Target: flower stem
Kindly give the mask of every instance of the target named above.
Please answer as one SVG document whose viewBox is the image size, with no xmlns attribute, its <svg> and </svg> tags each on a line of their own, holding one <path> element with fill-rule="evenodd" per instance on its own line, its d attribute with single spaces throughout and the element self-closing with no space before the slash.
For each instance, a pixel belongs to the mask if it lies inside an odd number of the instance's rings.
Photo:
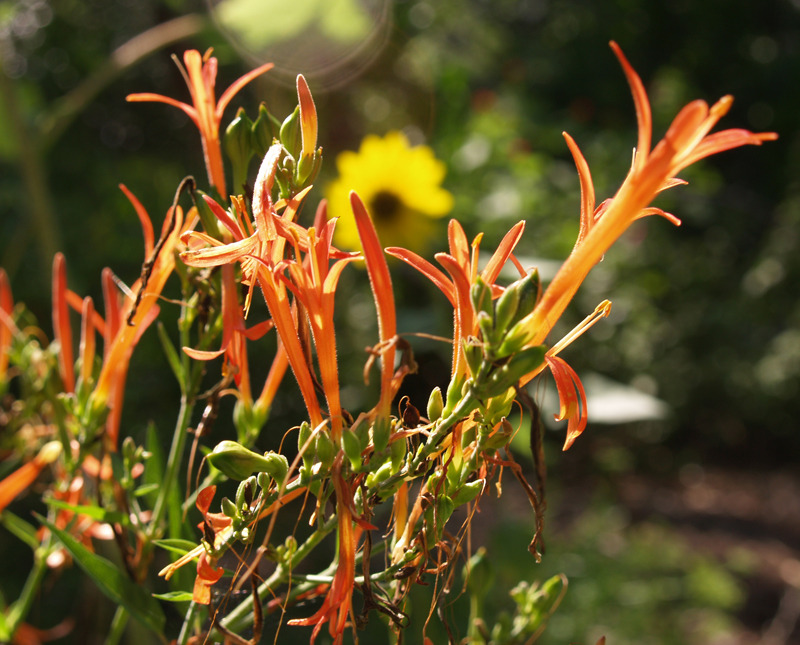
<svg viewBox="0 0 800 645">
<path fill-rule="evenodd" d="M 129 614 L 125 608 L 121 606 L 118 606 L 112 622 L 110 630 L 106 639 L 104 645 L 117 645 L 120 641 L 123 635 L 129 619 Z"/>
</svg>

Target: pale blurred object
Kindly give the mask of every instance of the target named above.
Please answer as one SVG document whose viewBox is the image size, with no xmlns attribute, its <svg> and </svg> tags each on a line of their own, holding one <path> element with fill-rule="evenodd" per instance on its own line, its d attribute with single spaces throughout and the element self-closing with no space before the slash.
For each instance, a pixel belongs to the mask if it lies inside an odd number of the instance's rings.
<svg viewBox="0 0 800 645">
<path fill-rule="evenodd" d="M 278 0 L 208 0 L 210 11 L 221 31 L 243 55 L 259 62 L 273 62 L 275 66 L 272 78 L 291 86 L 300 72 L 318 89 L 331 89 L 344 85 L 359 75 L 378 55 L 387 43 L 392 24 L 392 3 L 388 0 L 298 0 L 288 3 Z"/>
</svg>

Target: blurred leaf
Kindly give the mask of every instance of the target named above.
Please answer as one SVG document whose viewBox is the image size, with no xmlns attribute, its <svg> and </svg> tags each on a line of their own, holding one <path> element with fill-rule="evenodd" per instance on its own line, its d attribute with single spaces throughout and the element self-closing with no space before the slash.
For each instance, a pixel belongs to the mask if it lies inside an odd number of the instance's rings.
<svg viewBox="0 0 800 645">
<path fill-rule="evenodd" d="M 34 551 L 40 546 L 40 542 L 37 536 L 35 528 L 30 524 L 7 510 L 0 515 L 0 521 L 6 529 L 31 547 Z"/>
<path fill-rule="evenodd" d="M 184 555 L 197 547 L 197 544 L 187 540 L 179 539 L 161 539 L 159 540 L 154 540 L 153 543 L 169 551 L 176 553 L 180 555 Z"/>
<path fill-rule="evenodd" d="M 179 591 L 174 591 L 161 594 L 152 594 L 153 597 L 162 600 L 170 602 L 185 602 L 193 600 L 193 595 L 191 592 Z"/>
<path fill-rule="evenodd" d="M 91 552 L 73 537 L 60 529 L 40 515 L 36 514 L 37 519 L 57 537 L 79 565 L 95 582 L 101 591 L 114 602 L 126 608 L 131 615 L 158 634 L 162 634 L 165 622 L 165 617 L 159 604 L 150 595 L 144 587 L 134 582 L 110 561 Z"/>
<path fill-rule="evenodd" d="M 117 523 L 122 524 L 127 524 L 129 520 L 125 514 L 120 512 L 107 510 L 98 506 L 84 505 L 75 505 L 59 500 L 51 498 L 45 498 L 44 502 L 50 506 L 59 509 L 71 511 L 77 514 L 86 516 L 98 521 L 113 524 Z"/>
</svg>

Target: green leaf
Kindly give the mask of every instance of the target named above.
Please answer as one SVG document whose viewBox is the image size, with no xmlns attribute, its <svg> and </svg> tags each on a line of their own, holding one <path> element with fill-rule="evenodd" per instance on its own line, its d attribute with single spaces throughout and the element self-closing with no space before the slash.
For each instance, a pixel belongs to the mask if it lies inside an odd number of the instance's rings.
<svg viewBox="0 0 800 645">
<path fill-rule="evenodd" d="M 123 513 L 116 511 L 110 511 L 98 506 L 88 505 L 75 505 L 59 500 L 52 498 L 44 498 L 45 503 L 54 508 L 71 511 L 77 514 L 86 516 L 97 521 L 107 523 L 113 524 L 117 523 L 125 525 L 129 522 L 128 517 Z"/>
<path fill-rule="evenodd" d="M 198 545 L 188 540 L 180 539 L 160 539 L 156 540 L 153 540 L 153 543 L 167 550 L 178 554 L 182 556 L 196 548 Z"/>
<path fill-rule="evenodd" d="M 165 617 L 161 607 L 145 588 L 131 580 L 116 566 L 108 560 L 91 552 L 73 537 L 60 529 L 40 515 L 36 514 L 37 519 L 57 537 L 78 564 L 94 581 L 102 592 L 114 602 L 128 610 L 131 615 L 158 634 L 162 636 L 165 623 Z"/>
<path fill-rule="evenodd" d="M 174 346 L 162 322 L 159 321 L 157 327 L 159 337 L 166 357 L 178 382 L 182 392 L 185 392 L 185 377 L 182 363 Z"/>
<path fill-rule="evenodd" d="M 170 602 L 185 602 L 193 600 L 193 595 L 191 592 L 181 591 L 174 591 L 161 594 L 152 594 L 153 597 L 162 600 Z"/>
<path fill-rule="evenodd" d="M 146 484 L 136 489 L 133 493 L 134 497 L 141 497 L 157 490 L 160 488 L 160 484 L 156 483 L 152 483 L 150 484 Z"/>
<path fill-rule="evenodd" d="M 39 548 L 40 542 L 37 536 L 36 529 L 30 524 L 7 510 L 0 514 L 0 521 L 7 530 L 31 547 L 34 551 Z"/>
<path fill-rule="evenodd" d="M 12 635 L 8 625 L 4 614 L 0 612 L 0 641 L 5 642 L 11 642 Z"/>
</svg>

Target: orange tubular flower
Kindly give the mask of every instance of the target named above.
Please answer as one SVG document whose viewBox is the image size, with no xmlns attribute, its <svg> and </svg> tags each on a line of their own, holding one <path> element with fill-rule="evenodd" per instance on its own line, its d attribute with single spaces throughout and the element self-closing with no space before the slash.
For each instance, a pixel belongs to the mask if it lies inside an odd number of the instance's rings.
<svg viewBox="0 0 800 645">
<path fill-rule="evenodd" d="M 0 270 L 0 385 L 5 381 L 8 364 L 8 350 L 11 345 L 12 335 L 11 317 L 14 306 L 12 294 L 7 274 L 1 267 Z"/>
<path fill-rule="evenodd" d="M 335 335 L 333 325 L 335 291 L 344 266 L 357 258 L 352 256 L 341 259 L 331 265 L 331 247 L 336 219 L 326 220 L 324 202 L 315 219 L 321 226 L 318 234 L 314 227 L 307 229 L 308 245 L 305 260 L 301 261 L 301 251 L 298 237 L 291 240 L 295 248 L 294 260 L 285 260 L 276 265 L 273 272 L 292 292 L 306 310 L 311 327 L 323 386 L 331 419 L 331 434 L 335 442 L 339 441 L 342 425 L 342 413 L 340 399 Z M 288 278 L 283 272 L 288 271 Z"/>
<path fill-rule="evenodd" d="M 198 128 L 200 132 L 209 182 L 223 197 L 227 198 L 219 134 L 219 127 L 225 108 L 240 89 L 252 80 L 272 68 L 272 63 L 265 64 L 247 73 L 236 81 L 223 93 L 218 102 L 215 99 L 215 84 L 218 64 L 210 48 L 202 58 L 198 50 L 189 50 L 184 53 L 184 66 L 178 65 L 191 94 L 193 105 L 189 105 L 171 98 L 151 93 L 143 93 L 128 95 L 127 102 L 162 102 L 178 108 L 185 112 Z"/>
<path fill-rule="evenodd" d="M 233 523 L 231 518 L 219 513 L 210 513 L 209 508 L 216 491 L 216 486 L 211 486 L 201 490 L 196 499 L 196 506 L 203 516 L 203 522 L 198 526 L 205 535 L 214 535 L 212 548 L 218 546 L 218 536 Z M 216 558 L 209 558 L 204 548 L 200 547 L 202 551 L 197 566 L 197 572 L 193 592 L 193 600 L 199 604 L 209 605 L 210 601 L 210 589 L 223 575 L 225 570 L 221 567 L 215 568 Z"/>
<path fill-rule="evenodd" d="M 103 285 L 106 313 L 104 362 L 93 395 L 93 407 L 107 405 L 110 409 L 107 425 L 107 433 L 110 449 L 116 450 L 117 439 L 124 395 L 124 388 L 131 355 L 142 334 L 155 319 L 159 312 L 157 301 L 175 265 L 174 251 L 180 240 L 184 220 L 182 208 L 177 207 L 173 216 L 171 208 L 165 218 L 161 233 L 164 241 L 149 273 L 149 277 L 143 288 L 141 278 L 131 286 L 134 293 L 142 292 L 137 306 L 135 300 L 128 298 L 120 308 L 110 271 L 103 271 Z M 132 202 L 142 220 L 145 240 L 145 249 L 150 249 L 147 259 L 152 260 L 152 229 L 149 217 L 134 198 Z M 135 306 L 135 311 L 129 325 L 128 320 Z"/>
<path fill-rule="evenodd" d="M 674 120 L 662 141 L 651 151 L 652 122 L 649 102 L 642 83 L 616 43 L 611 42 L 611 47 L 621 64 L 632 91 L 639 129 L 638 142 L 630 172 L 614 198 L 605 201 L 595 209 L 595 193 L 588 165 L 573 139 L 564 132 L 567 144 L 575 160 L 581 187 L 580 231 L 574 249 L 551 283 L 533 312 L 518 324 L 528 344 L 534 346 L 543 342 L 589 272 L 611 246 L 634 221 L 648 215 L 660 215 L 679 226 L 681 220 L 649 204 L 660 191 L 686 182 L 675 177 L 678 172 L 704 157 L 747 144 L 757 145 L 778 138 L 776 133 L 754 133 L 740 129 L 728 130 L 708 135 L 715 124 L 730 108 L 733 98 L 727 95 L 710 108 L 704 101 L 698 100 L 687 105 Z M 606 300 L 585 320 L 547 353 L 543 364 L 520 381 L 525 384 L 548 366 L 555 378 L 561 405 L 557 420 L 570 419 L 564 450 L 568 449 L 586 426 L 586 397 L 578 376 L 564 361 L 554 356 L 610 310 L 610 303 Z"/>
<path fill-rule="evenodd" d="M 373 293 L 378 317 L 381 354 L 381 393 L 377 411 L 380 417 L 388 419 L 395 392 L 393 385 L 393 378 L 395 355 L 396 313 L 391 279 L 386 261 L 373 223 L 362 201 L 355 192 L 350 192 L 350 199 Z"/>
<path fill-rule="evenodd" d="M 294 222 L 303 199 L 311 187 L 306 188 L 285 204 L 282 215 L 278 215 L 271 194 L 281 150 L 280 143 L 271 147 L 262 163 L 256 180 L 252 202 L 254 226 L 248 222 L 236 223 L 218 206 L 214 211 L 220 220 L 231 232 L 234 238 L 233 242 L 225 244 L 201 233 L 189 232 L 186 239 L 194 239 L 210 244 L 211 248 L 189 250 L 180 255 L 188 266 L 202 267 L 219 266 L 236 262 L 241 262 L 245 282 L 250 285 L 251 293 L 257 281 L 260 286 L 288 360 L 296 378 L 308 410 L 312 425 L 318 426 L 323 419 L 310 370 L 306 360 L 285 283 L 278 275 L 283 269 L 284 251 L 287 240 L 300 250 L 308 254 L 313 246 L 328 257 L 338 259 L 356 256 L 319 245 L 323 239 L 312 238 L 307 230 Z M 323 286 L 325 282 L 315 279 L 314 285 Z M 249 307 L 250 293 L 245 308 Z"/>
<path fill-rule="evenodd" d="M 233 368 L 234 380 L 244 403 L 249 408 L 252 404 L 252 399 L 246 345 L 246 339 L 259 340 L 273 325 L 271 320 L 265 321 L 249 329 L 245 329 L 244 318 L 237 297 L 238 292 L 233 264 L 222 265 L 222 293 L 223 337 L 221 350 L 215 351 L 205 351 L 184 347 L 183 351 L 191 357 L 197 360 L 211 360 L 225 353 L 228 361 Z"/>
<path fill-rule="evenodd" d="M 59 252 L 54 256 L 52 288 L 54 335 L 60 346 L 59 358 L 59 370 L 65 392 L 70 393 L 74 392 L 74 376 L 72 336 L 67 299 L 66 274 L 66 261 L 64 255 Z"/>
<path fill-rule="evenodd" d="M 451 220 L 448 227 L 450 254 L 438 253 L 435 257 L 450 275 L 452 281 L 427 261 L 411 251 L 396 247 L 386 248 L 387 253 L 402 260 L 417 269 L 432 281 L 446 296 L 454 308 L 453 365 L 451 374 L 454 378 L 468 372 L 462 346 L 462 340 L 477 333 L 477 323 L 471 302 L 470 289 L 477 277 L 478 252 L 482 234 L 476 237 L 472 244 L 472 253 L 463 229 L 458 221 Z M 487 265 L 480 274 L 483 281 L 492 287 L 493 297 L 498 297 L 504 290 L 494 283 L 504 265 L 512 255 L 513 250 L 524 232 L 525 221 L 520 221 L 506 234 Z M 524 271 L 517 265 L 518 270 L 524 277 Z"/>
<path fill-rule="evenodd" d="M 334 640 L 334 645 L 341 645 L 348 616 L 352 611 L 352 595 L 355 582 L 355 563 L 356 549 L 362 530 L 360 526 L 354 527 L 354 519 L 350 509 L 348 500 L 352 500 L 352 494 L 347 482 L 343 479 L 339 470 L 340 463 L 334 465 L 334 473 L 332 478 L 337 499 L 339 561 L 333 581 L 323 604 L 315 614 L 305 619 L 295 619 L 288 621 L 289 626 L 314 626 L 310 642 L 313 645 L 324 623 L 329 621 L 329 634 Z"/>
<path fill-rule="evenodd" d="M 53 441 L 44 445 L 33 459 L 0 482 L 0 513 L 14 500 L 14 498 L 28 488 L 36 479 L 45 467 L 55 461 L 61 453 L 62 447 L 60 442 Z"/>
<path fill-rule="evenodd" d="M 713 154 L 744 145 L 757 145 L 777 138 L 777 133 L 754 133 L 740 129 L 726 130 L 710 135 L 709 131 L 730 108 L 733 98 L 727 95 L 710 108 L 702 99 L 691 102 L 678 114 L 661 142 L 651 151 L 652 122 L 649 102 L 642 83 L 616 43 L 611 42 L 612 49 L 621 63 L 633 94 L 639 130 L 638 141 L 631 170 L 616 195 L 594 211 L 594 191 L 588 167 L 571 139 L 566 140 L 576 159 L 582 188 L 581 231 L 576 247 L 558 272 L 535 309 L 525 320 L 527 342 L 531 345 L 538 345 L 544 340 L 591 269 L 634 221 L 648 214 L 660 214 L 677 223 L 676 219 L 662 211 L 647 207 L 659 191 L 683 182 L 674 177 L 678 172 L 697 161 Z"/>
</svg>

